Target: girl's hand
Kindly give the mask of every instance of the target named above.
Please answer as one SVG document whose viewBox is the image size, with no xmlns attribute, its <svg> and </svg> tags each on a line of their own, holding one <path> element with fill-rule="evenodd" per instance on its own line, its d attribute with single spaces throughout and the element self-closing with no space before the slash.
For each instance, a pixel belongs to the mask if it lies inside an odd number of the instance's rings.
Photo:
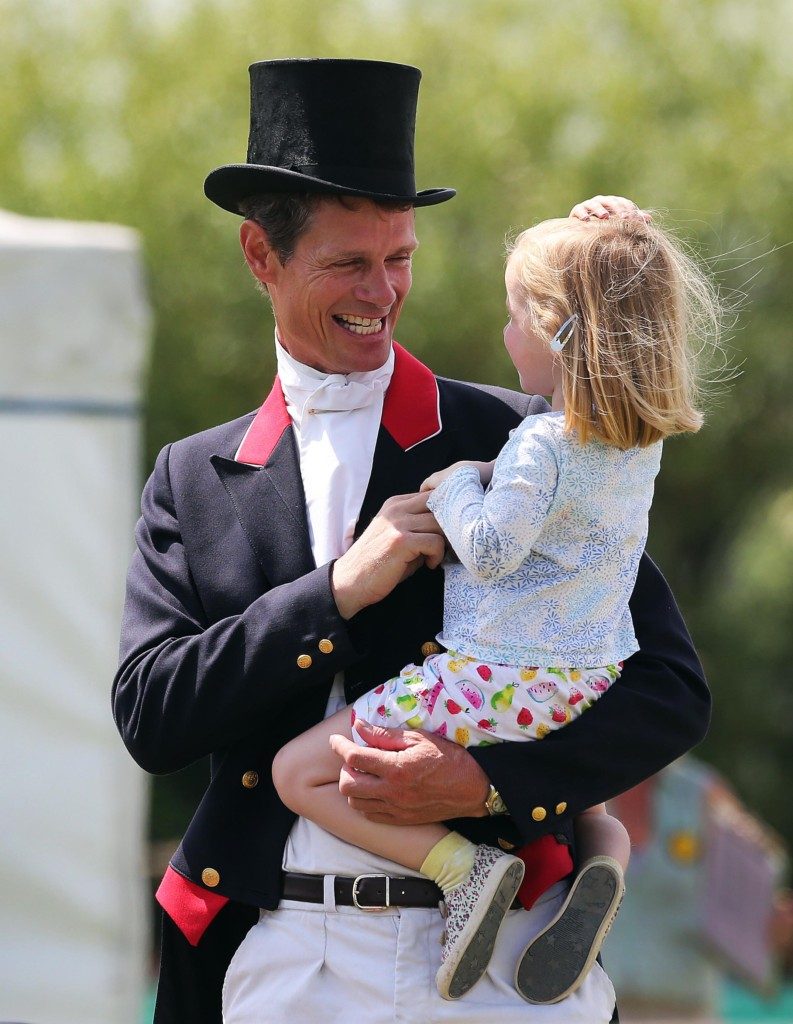
<svg viewBox="0 0 793 1024">
<path fill-rule="evenodd" d="M 639 217 L 647 223 L 652 222 L 652 216 L 649 212 L 641 210 L 636 204 L 627 198 L 616 196 L 602 196 L 598 195 L 573 207 L 569 216 L 573 218 L 589 222 L 593 217 L 604 221 L 612 217 Z"/>
<path fill-rule="evenodd" d="M 461 467 L 470 466 L 475 468 L 479 471 L 480 479 L 483 487 L 487 486 L 492 478 L 493 468 L 493 462 L 463 461 L 459 461 L 450 466 L 445 469 L 438 471 L 429 476 L 422 484 L 420 490 L 422 492 L 434 490 L 448 477 Z"/>
</svg>

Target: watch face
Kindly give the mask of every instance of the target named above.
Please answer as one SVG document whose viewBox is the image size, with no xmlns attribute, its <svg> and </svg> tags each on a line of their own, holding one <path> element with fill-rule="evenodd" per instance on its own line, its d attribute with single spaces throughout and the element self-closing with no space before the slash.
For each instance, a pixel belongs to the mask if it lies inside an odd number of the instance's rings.
<svg viewBox="0 0 793 1024">
<path fill-rule="evenodd" d="M 491 815 L 498 815 L 507 813 L 507 809 L 505 803 L 496 789 L 491 784 L 490 794 L 486 802 L 487 809 Z"/>
</svg>

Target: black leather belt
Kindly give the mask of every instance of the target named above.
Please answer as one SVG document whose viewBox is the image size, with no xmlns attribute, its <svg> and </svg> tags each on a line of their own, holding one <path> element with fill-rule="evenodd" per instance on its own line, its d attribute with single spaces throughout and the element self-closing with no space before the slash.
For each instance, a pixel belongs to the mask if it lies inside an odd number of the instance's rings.
<svg viewBox="0 0 793 1024">
<path fill-rule="evenodd" d="M 388 876 L 380 874 L 364 874 L 354 877 L 334 876 L 334 898 L 337 905 L 354 906 L 363 911 L 377 911 L 395 907 L 437 907 L 442 898 L 442 891 L 436 884 L 426 879 L 411 877 Z M 324 903 L 324 875 L 284 873 L 282 899 L 320 904 Z"/>
</svg>

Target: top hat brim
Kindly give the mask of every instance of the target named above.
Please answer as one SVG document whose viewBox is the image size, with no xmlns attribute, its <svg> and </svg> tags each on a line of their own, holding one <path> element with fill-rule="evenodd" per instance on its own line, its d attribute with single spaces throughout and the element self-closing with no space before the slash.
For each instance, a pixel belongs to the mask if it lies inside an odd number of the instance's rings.
<svg viewBox="0 0 793 1024">
<path fill-rule="evenodd" d="M 285 168 L 255 164 L 233 164 L 220 167 L 209 173 L 204 183 L 204 192 L 208 199 L 226 211 L 241 215 L 239 203 L 249 197 L 266 193 L 309 193 L 333 195 L 345 195 L 385 202 L 402 203 L 416 207 L 431 206 L 447 201 L 456 195 L 456 190 L 449 188 L 435 188 L 423 190 L 415 194 L 398 194 L 352 188 Z"/>
</svg>

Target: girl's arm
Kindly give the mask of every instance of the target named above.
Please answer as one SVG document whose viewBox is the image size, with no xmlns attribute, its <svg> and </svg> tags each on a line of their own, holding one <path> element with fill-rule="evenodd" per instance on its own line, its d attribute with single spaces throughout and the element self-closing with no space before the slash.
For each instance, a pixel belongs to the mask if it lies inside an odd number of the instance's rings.
<svg viewBox="0 0 793 1024">
<path fill-rule="evenodd" d="M 496 580 L 514 573 L 526 558 L 544 523 L 556 486 L 558 474 L 556 451 L 551 436 L 538 425 L 515 434 L 496 459 L 490 488 L 485 492 L 478 467 L 465 463 L 444 479 L 430 495 L 428 506 L 435 516 L 459 560 L 472 575 L 484 580 Z"/>
</svg>

